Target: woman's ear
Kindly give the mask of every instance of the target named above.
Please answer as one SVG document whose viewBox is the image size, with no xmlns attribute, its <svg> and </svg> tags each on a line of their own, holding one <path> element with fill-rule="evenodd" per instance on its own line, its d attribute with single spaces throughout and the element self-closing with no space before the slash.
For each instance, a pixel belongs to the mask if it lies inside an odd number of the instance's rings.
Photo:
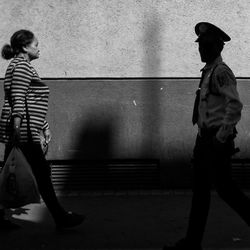
<svg viewBox="0 0 250 250">
<path fill-rule="evenodd" d="M 23 46 L 22 48 L 22 52 L 27 53 L 27 48 Z"/>
</svg>

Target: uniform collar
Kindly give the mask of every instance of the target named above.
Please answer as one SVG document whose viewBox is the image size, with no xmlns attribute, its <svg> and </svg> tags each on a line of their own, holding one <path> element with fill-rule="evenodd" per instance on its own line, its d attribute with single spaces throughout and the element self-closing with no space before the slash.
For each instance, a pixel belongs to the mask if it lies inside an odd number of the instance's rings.
<svg viewBox="0 0 250 250">
<path fill-rule="evenodd" d="M 200 71 L 204 71 L 208 70 L 212 68 L 219 63 L 223 62 L 221 55 L 219 56 L 211 63 L 207 63 Z"/>
</svg>

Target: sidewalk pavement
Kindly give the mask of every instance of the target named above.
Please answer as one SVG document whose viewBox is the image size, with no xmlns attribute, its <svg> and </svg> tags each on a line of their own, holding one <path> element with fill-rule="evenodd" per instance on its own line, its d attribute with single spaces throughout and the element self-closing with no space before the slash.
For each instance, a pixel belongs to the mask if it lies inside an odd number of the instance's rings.
<svg viewBox="0 0 250 250">
<path fill-rule="evenodd" d="M 0 232 L 0 250 L 67 250 L 110 249 L 115 250 L 119 249 L 123 250 L 128 249 L 160 249 L 166 244 L 172 244 L 177 240 L 184 236 L 187 225 L 191 199 L 191 192 L 128 192 L 92 193 L 75 196 L 58 196 L 65 208 L 80 213 L 85 214 L 87 217 L 84 223 L 77 228 L 61 232 L 56 231 L 54 225 L 53 221 L 44 203 L 28 205 L 22 208 L 10 211 L 10 214 L 14 219 L 23 228 L 10 232 Z M 227 250 L 243 250 L 250 249 L 250 228 L 242 221 L 240 217 L 225 204 L 219 198 L 216 194 L 212 194 L 211 207 L 208 222 L 203 244 L 205 250 L 216 250 L 220 249 Z"/>
</svg>

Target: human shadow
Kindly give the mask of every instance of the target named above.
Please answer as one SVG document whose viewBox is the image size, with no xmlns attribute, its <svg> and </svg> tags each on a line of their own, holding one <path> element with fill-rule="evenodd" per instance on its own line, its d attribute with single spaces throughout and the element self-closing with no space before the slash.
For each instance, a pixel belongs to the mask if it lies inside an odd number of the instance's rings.
<svg viewBox="0 0 250 250">
<path fill-rule="evenodd" d="M 143 91 L 143 108 L 142 110 L 143 114 L 142 123 L 143 135 L 142 142 L 141 157 L 156 157 L 157 154 L 155 144 L 157 140 L 159 135 L 160 119 L 160 102 L 159 98 L 160 92 L 160 85 L 156 79 L 160 73 L 161 56 L 161 36 L 160 32 L 161 23 L 156 13 L 153 9 L 148 18 L 147 23 L 145 27 L 143 41 L 144 59 L 143 72 L 144 76 L 149 77 L 144 80 Z"/>
<path fill-rule="evenodd" d="M 72 161 L 71 164 L 69 161 L 69 167 L 64 178 L 64 184 L 63 182 L 62 192 L 78 192 L 89 190 L 102 190 L 107 188 L 109 184 L 107 177 L 108 170 L 106 164 L 112 157 L 113 140 L 115 127 L 115 123 L 114 115 L 110 112 L 103 113 L 103 110 L 98 109 L 93 109 L 81 120 L 82 124 L 77 132 L 77 139 L 74 143 L 73 147 L 75 150 L 71 157 Z M 108 111 L 108 106 L 104 108 Z"/>
</svg>

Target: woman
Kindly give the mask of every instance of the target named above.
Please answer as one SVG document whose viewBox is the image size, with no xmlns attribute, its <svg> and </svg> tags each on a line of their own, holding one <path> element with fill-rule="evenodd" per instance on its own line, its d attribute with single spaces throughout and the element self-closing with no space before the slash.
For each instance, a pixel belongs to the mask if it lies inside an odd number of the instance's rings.
<svg viewBox="0 0 250 250">
<path fill-rule="evenodd" d="M 4 86 L 5 98 L 0 123 L 0 142 L 5 143 L 5 161 L 14 143 L 18 145 L 26 157 L 32 168 L 33 173 L 36 179 L 40 193 L 47 207 L 52 215 L 57 227 L 62 228 L 74 227 L 82 223 L 84 218 L 80 215 L 71 212 L 67 212 L 62 208 L 57 199 L 50 177 L 50 167 L 46 161 L 40 142 L 42 132 L 44 136 L 47 144 L 51 139 L 51 133 L 48 124 L 45 119 L 48 107 L 49 87 L 41 81 L 36 71 L 30 63 L 33 60 L 39 58 L 38 40 L 31 31 L 25 30 L 19 30 L 12 35 L 10 45 L 4 45 L 2 49 L 2 57 L 7 60 L 12 59 L 7 68 L 4 81 Z M 14 228 L 15 226 L 12 222 L 6 219 L 3 206 L 0 205 L 0 228 Z"/>
</svg>

